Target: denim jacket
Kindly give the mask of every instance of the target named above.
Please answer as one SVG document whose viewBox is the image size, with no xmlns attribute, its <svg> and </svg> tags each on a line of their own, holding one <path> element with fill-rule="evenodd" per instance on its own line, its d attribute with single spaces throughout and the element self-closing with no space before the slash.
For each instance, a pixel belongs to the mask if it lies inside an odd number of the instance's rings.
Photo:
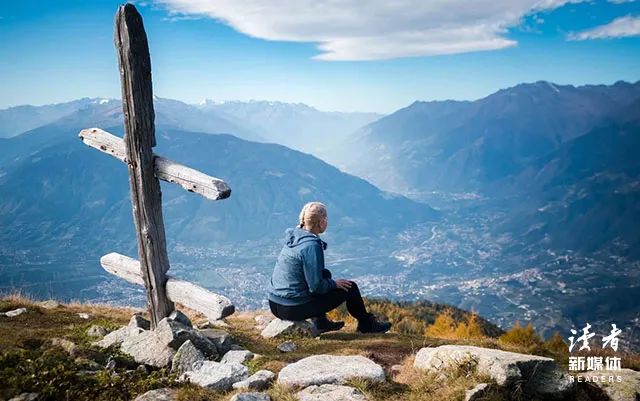
<svg viewBox="0 0 640 401">
<path fill-rule="evenodd" d="M 322 272 L 324 268 L 324 254 L 327 244 L 315 234 L 298 227 L 285 230 L 285 243 L 276 261 L 269 288 L 269 300 L 282 305 L 300 305 L 311 301 L 314 295 L 326 293 L 336 288 L 336 282 L 330 278 L 324 278 Z"/>
</svg>

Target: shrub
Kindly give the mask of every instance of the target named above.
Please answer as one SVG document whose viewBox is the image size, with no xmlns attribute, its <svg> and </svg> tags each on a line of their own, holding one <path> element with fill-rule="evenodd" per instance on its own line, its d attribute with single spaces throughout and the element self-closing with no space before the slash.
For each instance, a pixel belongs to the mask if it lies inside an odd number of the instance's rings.
<svg viewBox="0 0 640 401">
<path fill-rule="evenodd" d="M 499 341 L 508 344 L 527 349 L 542 345 L 543 342 L 541 338 L 535 331 L 531 323 L 529 323 L 526 327 L 522 327 L 519 321 L 516 321 L 515 325 L 508 331 L 499 338 Z"/>
</svg>

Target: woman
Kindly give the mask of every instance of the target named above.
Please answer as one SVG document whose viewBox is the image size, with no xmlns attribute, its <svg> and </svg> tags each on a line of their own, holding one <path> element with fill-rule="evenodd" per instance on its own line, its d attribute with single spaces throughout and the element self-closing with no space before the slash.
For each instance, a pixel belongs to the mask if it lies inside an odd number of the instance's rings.
<svg viewBox="0 0 640 401">
<path fill-rule="evenodd" d="M 345 322 L 333 322 L 327 319 L 326 313 L 345 302 L 348 311 L 358 322 L 357 330 L 362 333 L 386 332 L 391 328 L 391 323 L 379 322 L 372 314 L 367 312 L 358 287 L 355 282 L 343 279 L 333 280 L 330 271 L 324 268 L 324 251 L 327 245 L 318 235 L 326 231 L 328 223 L 326 206 L 319 202 L 311 202 L 306 204 L 300 212 L 299 223 L 297 227 L 286 230 L 285 243 L 278 257 L 270 283 L 269 299 L 270 309 L 275 316 L 283 320 L 298 321 L 311 318 L 319 333 L 341 329 Z"/>
</svg>

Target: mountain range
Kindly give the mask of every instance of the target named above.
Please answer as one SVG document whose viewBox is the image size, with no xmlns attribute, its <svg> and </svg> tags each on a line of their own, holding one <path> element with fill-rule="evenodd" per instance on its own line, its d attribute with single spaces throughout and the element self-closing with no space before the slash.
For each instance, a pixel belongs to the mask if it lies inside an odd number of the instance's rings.
<svg viewBox="0 0 640 401">
<path fill-rule="evenodd" d="M 178 275 L 224 292 L 242 306 L 262 305 L 264 288 L 285 228 L 295 224 L 300 206 L 310 200 L 321 200 L 329 206 L 330 228 L 324 236 L 328 243 L 327 261 L 338 274 L 356 278 L 367 295 L 409 300 L 428 298 L 476 311 L 505 327 L 517 320 L 531 320 L 542 332 L 581 323 L 579 319 L 614 319 L 632 328 L 639 323 L 635 301 L 640 294 L 640 237 L 631 222 L 640 220 L 640 83 L 575 86 L 538 82 L 504 89 L 477 101 L 416 102 L 387 116 L 364 113 L 326 113 L 304 105 L 273 102 L 205 102 L 195 105 L 156 97 L 157 153 L 226 180 L 234 190 L 230 199 L 212 203 L 163 183 L 163 203 L 172 270 Z M 76 137 L 80 129 L 97 126 L 122 136 L 122 110 L 118 100 L 80 99 L 75 110 L 10 138 L 0 138 L 0 289 L 26 286 L 36 292 L 61 292 L 68 298 L 81 291 L 84 298 L 101 300 L 144 299 L 140 291 L 104 276 L 96 262 L 99 255 L 114 251 L 136 256 L 126 170 L 119 162 L 83 145 Z M 0 111 L 4 119 L 14 109 Z"/>
</svg>

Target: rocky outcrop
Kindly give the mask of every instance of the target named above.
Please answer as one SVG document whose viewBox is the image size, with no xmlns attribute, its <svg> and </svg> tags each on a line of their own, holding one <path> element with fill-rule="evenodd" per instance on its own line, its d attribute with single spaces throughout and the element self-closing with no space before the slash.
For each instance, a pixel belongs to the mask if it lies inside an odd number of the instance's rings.
<svg viewBox="0 0 640 401">
<path fill-rule="evenodd" d="M 305 387 L 313 385 L 332 384 L 344 384 L 349 380 L 355 378 L 361 378 L 380 382 L 385 381 L 385 375 L 382 367 L 369 359 L 362 356 L 345 356 L 323 355 L 314 355 L 288 365 L 281 370 L 278 377 L 278 383 L 289 386 L 296 386 Z"/>
<path fill-rule="evenodd" d="M 415 357 L 414 368 L 438 372 L 445 368 L 463 363 L 473 363 L 476 367 L 478 372 L 489 375 L 498 385 L 510 387 L 519 386 L 525 393 L 542 397 L 561 397 L 572 388 L 567 375 L 558 367 L 553 359 L 532 355 L 521 354 L 499 350 L 472 346 L 452 345 L 446 345 L 433 348 L 422 348 Z"/>
<path fill-rule="evenodd" d="M 182 374 L 193 369 L 194 364 L 205 360 L 205 356 L 192 344 L 190 340 L 186 340 L 180 347 L 173 358 L 172 365 L 172 372 L 179 374 Z"/>
<path fill-rule="evenodd" d="M 248 378 L 244 380 L 234 383 L 233 386 L 234 389 L 239 389 L 258 390 L 258 391 L 267 389 L 275 377 L 274 373 L 268 370 L 260 370 Z"/>
<path fill-rule="evenodd" d="M 589 381 L 603 390 L 612 401 L 635 401 L 640 400 L 640 372 L 625 368 L 618 371 L 610 371 L 606 372 L 598 371 L 589 371 L 579 374 L 583 376 L 593 377 L 595 376 L 600 379 Z M 608 376 L 614 376 L 614 380 L 610 381 Z M 615 376 L 621 376 L 619 382 Z"/>
<path fill-rule="evenodd" d="M 289 321 L 278 319 L 274 319 L 262 330 L 261 334 L 263 338 L 273 338 L 289 336 L 316 337 L 317 333 L 312 323 L 305 321 Z"/>
<path fill-rule="evenodd" d="M 227 391 L 231 389 L 234 383 L 247 379 L 249 377 L 248 368 L 243 365 L 236 363 L 221 363 L 210 361 L 204 361 L 195 364 L 193 370 L 185 373 L 181 376 L 181 380 L 187 380 L 203 387 L 221 391 Z"/>
<path fill-rule="evenodd" d="M 365 401 L 367 400 L 365 396 L 355 388 L 347 386 L 330 384 L 326 384 L 318 386 L 314 385 L 306 388 L 296 394 L 296 398 L 300 401 Z"/>
<path fill-rule="evenodd" d="M 221 363 L 236 363 L 243 364 L 248 361 L 253 359 L 254 355 L 253 353 L 247 350 L 231 350 L 226 353 L 221 359 Z"/>
<path fill-rule="evenodd" d="M 158 324 L 155 331 L 161 342 L 172 349 L 177 350 L 185 341 L 190 340 L 194 346 L 198 349 L 209 359 L 213 360 L 218 358 L 218 353 L 216 345 L 198 331 L 198 330 L 184 324 L 178 320 L 170 320 L 170 318 L 163 318 Z"/>
<path fill-rule="evenodd" d="M 147 330 L 135 335 L 127 336 L 121 344 L 119 349 L 124 353 L 130 355 L 138 363 L 145 364 L 159 368 L 168 366 L 171 362 L 176 352 L 173 348 L 169 347 L 158 335 L 156 331 Z"/>
<path fill-rule="evenodd" d="M 219 355 L 223 355 L 227 353 L 234 345 L 233 339 L 229 333 L 223 330 L 217 329 L 203 329 L 199 332 L 208 339 L 215 344 Z"/>
</svg>

